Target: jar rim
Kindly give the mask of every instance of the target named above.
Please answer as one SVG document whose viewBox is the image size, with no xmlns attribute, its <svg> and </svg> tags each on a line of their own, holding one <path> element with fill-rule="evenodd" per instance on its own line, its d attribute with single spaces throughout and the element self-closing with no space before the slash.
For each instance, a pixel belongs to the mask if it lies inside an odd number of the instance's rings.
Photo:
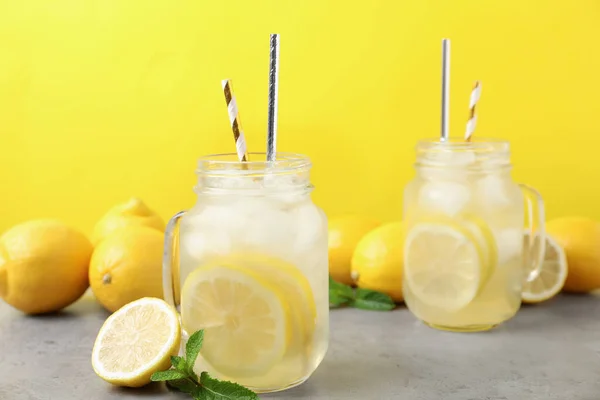
<svg viewBox="0 0 600 400">
<path fill-rule="evenodd" d="M 487 150 L 508 151 L 510 144 L 508 140 L 502 139 L 482 137 L 476 137 L 467 142 L 462 138 L 450 138 L 445 141 L 440 140 L 440 138 L 427 138 L 418 140 L 417 144 L 417 148 L 426 150 L 430 149 L 463 150 Z"/>
<path fill-rule="evenodd" d="M 510 146 L 508 141 L 503 139 L 485 138 L 478 137 L 468 142 L 461 138 L 452 138 L 442 142 L 439 138 L 433 139 L 423 139 L 418 141 L 416 148 L 417 158 L 415 166 L 419 168 L 432 168 L 455 169 L 466 170 L 474 172 L 483 172 L 503 169 L 510 169 Z"/>
<path fill-rule="evenodd" d="M 303 154 L 287 152 L 277 152 L 275 161 L 268 161 L 266 157 L 266 152 L 248 152 L 249 161 L 239 161 L 237 153 L 221 153 L 209 154 L 199 157 L 197 164 L 197 173 L 202 174 L 223 174 L 233 173 L 237 174 L 284 173 L 292 173 L 309 169 L 312 165 L 310 158 Z"/>
</svg>

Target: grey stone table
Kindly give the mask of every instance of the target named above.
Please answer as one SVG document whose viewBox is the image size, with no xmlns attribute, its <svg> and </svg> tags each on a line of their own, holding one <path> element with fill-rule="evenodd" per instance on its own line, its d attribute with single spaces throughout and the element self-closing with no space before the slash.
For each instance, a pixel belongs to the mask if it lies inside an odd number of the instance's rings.
<svg viewBox="0 0 600 400">
<path fill-rule="evenodd" d="M 407 399 L 418 400 L 600 400 L 600 296 L 561 296 L 545 304 L 523 308 L 515 318 L 491 332 L 462 334 L 436 331 L 421 324 L 403 307 L 391 312 L 377 312 L 349 309 L 331 310 L 331 339 L 329 351 L 321 366 L 307 382 L 299 387 L 280 393 L 260 396 L 264 399 L 365 400 Z M 26 317 L 4 304 L 0 304 L 0 400 L 39 400 L 186 399 L 184 395 L 167 391 L 163 385 L 153 384 L 137 390 L 112 387 L 94 375 L 90 362 L 90 354 L 96 334 L 107 314 L 89 296 L 84 298 L 60 314 L 40 317 Z"/>
</svg>

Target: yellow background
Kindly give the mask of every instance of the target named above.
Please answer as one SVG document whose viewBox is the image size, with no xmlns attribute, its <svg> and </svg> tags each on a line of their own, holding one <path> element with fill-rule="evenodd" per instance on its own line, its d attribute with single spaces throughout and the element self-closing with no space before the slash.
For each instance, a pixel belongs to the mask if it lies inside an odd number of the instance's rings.
<svg viewBox="0 0 600 400">
<path fill-rule="evenodd" d="M 0 0 L 0 231 L 29 218 L 58 217 L 88 232 L 109 206 L 138 195 L 165 218 L 194 204 L 195 160 L 204 154 L 235 150 L 220 84 L 222 78 L 232 78 L 250 151 L 265 151 L 269 32 L 281 33 L 280 100 L 278 150 L 305 153 L 313 159 L 314 200 L 331 216 L 351 211 L 386 219 L 400 218 L 403 187 L 413 174 L 414 146 L 418 138 L 439 136 L 441 38 L 452 39 L 452 134 L 463 134 L 469 95 L 474 79 L 481 79 L 483 89 L 476 134 L 511 140 L 515 179 L 536 186 L 545 197 L 549 217 L 576 213 L 600 218 L 600 17 L 600 0 L 491 1 L 401 0 L 340 1 L 308 0 L 248 1 L 164 0 Z"/>
</svg>

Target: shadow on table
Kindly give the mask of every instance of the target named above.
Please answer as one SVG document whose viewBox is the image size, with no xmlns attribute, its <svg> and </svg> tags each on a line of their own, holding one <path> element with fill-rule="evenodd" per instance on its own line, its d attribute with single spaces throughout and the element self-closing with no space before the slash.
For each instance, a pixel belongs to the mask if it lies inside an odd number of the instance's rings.
<svg viewBox="0 0 600 400">
<path fill-rule="evenodd" d="M 99 317 L 104 319 L 111 314 L 103 308 L 95 299 L 87 297 L 82 297 L 81 299 L 63 309 L 58 311 L 39 314 L 28 314 L 20 313 L 24 318 L 43 321 L 59 319 L 63 320 L 77 318 L 81 318 L 82 315 L 98 315 Z"/>
<path fill-rule="evenodd" d="M 314 374 L 302 385 L 282 392 L 260 395 L 261 399 L 269 400 L 327 398 L 337 398 L 336 395 L 353 396 L 360 398 L 368 398 L 370 391 L 376 388 L 394 383 L 394 385 L 404 385 L 412 374 L 402 365 L 400 360 L 396 360 L 381 354 L 366 358 L 358 354 L 351 354 L 345 353 L 344 358 L 326 357 Z"/>
<path fill-rule="evenodd" d="M 153 382 L 141 388 L 111 387 L 111 391 L 115 394 L 119 396 L 119 398 L 141 398 L 148 397 L 156 399 L 158 394 L 164 395 L 169 393 L 169 399 L 192 399 L 189 395 L 179 392 L 173 390 L 169 390 L 165 384 L 160 382 Z"/>
<path fill-rule="evenodd" d="M 80 318 L 80 313 L 67 310 L 61 310 L 59 311 L 41 314 L 23 314 L 23 317 L 27 319 L 42 321 L 59 320 L 68 320 L 73 319 Z"/>
</svg>

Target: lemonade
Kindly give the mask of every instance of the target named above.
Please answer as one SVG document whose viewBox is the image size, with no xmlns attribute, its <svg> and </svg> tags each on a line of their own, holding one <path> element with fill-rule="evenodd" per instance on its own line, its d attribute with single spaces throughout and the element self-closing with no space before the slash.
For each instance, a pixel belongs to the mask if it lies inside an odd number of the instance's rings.
<svg viewBox="0 0 600 400">
<path fill-rule="evenodd" d="M 173 301 L 180 304 L 184 340 L 195 331 L 204 329 L 204 344 L 195 369 L 208 371 L 217 378 L 234 381 L 258 392 L 277 391 L 302 383 L 317 367 L 325 355 L 328 344 L 328 277 L 327 222 L 324 213 L 311 202 L 309 176 L 310 162 L 305 156 L 280 153 L 276 162 L 253 161 L 245 163 L 236 162 L 235 155 L 210 156 L 200 160 L 198 172 L 199 180 L 197 187 L 198 203 L 181 218 L 179 233 L 179 281 L 172 286 L 180 286 L 180 298 Z M 168 281 L 165 292 L 171 293 Z M 253 154 L 251 160 L 257 160 L 259 155 Z"/>
<path fill-rule="evenodd" d="M 543 256 L 543 203 L 537 192 L 527 187 L 513 183 L 510 175 L 509 144 L 502 141 L 449 142 L 421 141 L 417 147 L 417 176 L 405 187 L 404 218 L 407 228 L 404 246 L 404 260 L 405 278 L 403 282 L 404 297 L 409 310 L 427 324 L 437 328 L 458 331 L 477 331 L 489 329 L 512 317 L 520 308 L 523 280 L 535 278 Z M 523 242 L 524 221 L 527 215 L 530 226 L 536 227 L 531 244 Z M 526 212 L 524 194 L 531 210 Z"/>
</svg>

